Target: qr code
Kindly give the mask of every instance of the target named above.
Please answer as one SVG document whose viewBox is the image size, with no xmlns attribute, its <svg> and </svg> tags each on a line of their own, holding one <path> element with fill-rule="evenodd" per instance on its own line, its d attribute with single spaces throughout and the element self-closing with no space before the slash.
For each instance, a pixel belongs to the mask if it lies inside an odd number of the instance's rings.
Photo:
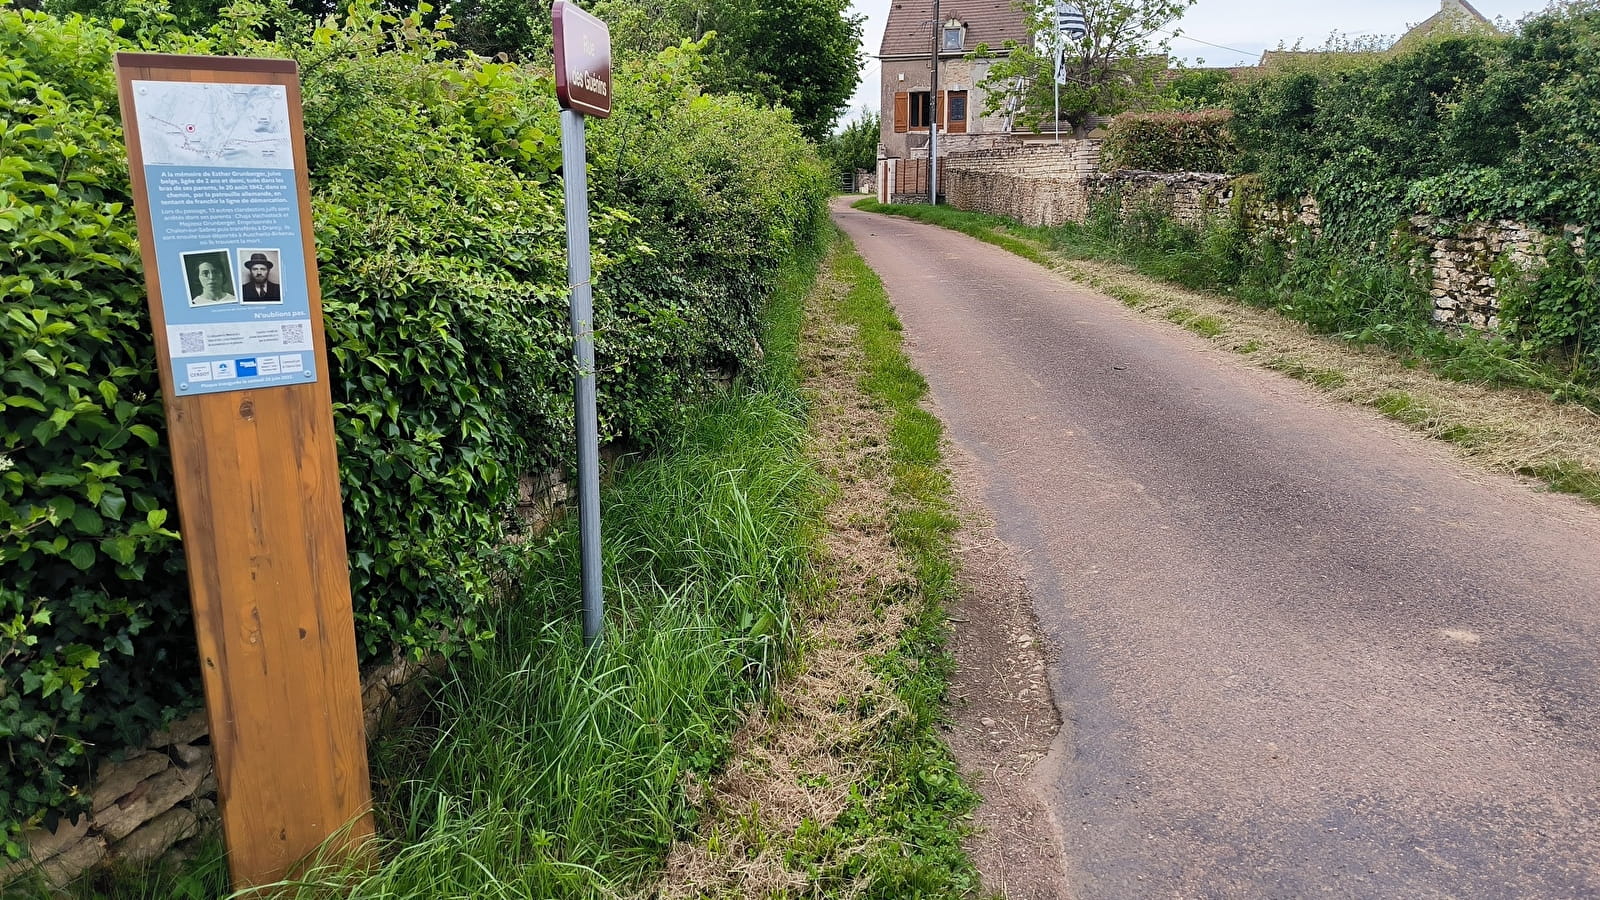
<svg viewBox="0 0 1600 900">
<path fill-rule="evenodd" d="M 304 343 L 306 339 L 305 334 L 305 323 L 294 323 L 282 325 L 282 341 L 287 346 L 292 346 Z"/>
<path fill-rule="evenodd" d="M 179 349 L 180 355 L 199 354 L 205 352 L 205 333 L 201 331 L 182 331 L 178 333 L 179 341 Z"/>
</svg>

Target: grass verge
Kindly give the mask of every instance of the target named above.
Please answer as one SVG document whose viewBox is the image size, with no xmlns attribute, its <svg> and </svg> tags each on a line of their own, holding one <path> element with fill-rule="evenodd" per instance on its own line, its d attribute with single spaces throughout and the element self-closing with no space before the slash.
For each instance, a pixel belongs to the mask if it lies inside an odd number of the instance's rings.
<svg viewBox="0 0 1600 900">
<path fill-rule="evenodd" d="M 976 800 L 937 734 L 950 667 L 944 606 L 953 589 L 950 543 L 955 522 L 940 454 L 941 424 L 917 405 L 927 386 L 900 350 L 900 327 L 878 280 L 840 235 L 811 300 L 801 357 L 811 409 L 810 456 L 833 485 L 818 556 L 823 583 L 800 629 L 804 652 L 794 677 L 779 686 L 769 709 L 749 721 L 724 772 L 708 788 L 706 819 L 694 838 L 675 848 L 657 895 L 663 898 L 718 897 L 965 897 L 977 888 L 978 874 L 961 847 Z"/>
<path fill-rule="evenodd" d="M 1147 276 L 1146 271 L 1173 277 L 1171 262 L 1154 253 L 1137 254 L 1138 268 L 1112 260 L 1106 248 L 1064 238 L 1061 230 L 1024 226 L 1008 219 L 942 207 L 879 204 L 870 200 L 855 204 L 856 209 L 900 216 L 952 228 L 1013 252 L 1106 293 L 1141 314 L 1173 322 L 1263 368 L 1282 372 L 1341 400 L 1363 405 L 1429 436 L 1451 443 L 1469 460 L 1490 470 L 1533 478 L 1553 489 L 1600 505 L 1600 414 L 1582 403 L 1569 402 L 1578 386 L 1555 383 L 1531 369 L 1512 379 L 1503 370 L 1527 366 L 1509 358 L 1486 361 L 1487 341 L 1454 339 L 1452 355 L 1433 358 L 1402 346 L 1397 350 L 1313 332 L 1303 323 L 1221 294 L 1185 288 Z M 1482 374 L 1490 363 L 1503 375 L 1490 378 Z"/>
<path fill-rule="evenodd" d="M 691 415 L 670 448 L 621 472 L 604 497 L 608 630 L 598 650 L 584 650 L 578 628 L 577 540 L 570 523 L 535 545 L 507 551 L 515 580 L 490 645 L 451 666 L 434 686 L 422 721 L 380 736 L 372 747 L 381 857 L 372 868 L 325 867 L 270 889 L 273 897 L 443 898 L 780 897 L 964 897 L 979 883 L 961 843 L 975 799 L 936 733 L 949 668 L 943 607 L 954 588 L 949 540 L 956 523 L 940 458 L 940 423 L 917 406 L 927 387 L 899 350 L 899 326 L 876 277 L 837 235 L 821 291 L 811 292 L 817 259 L 792 269 L 770 309 L 764 369 L 756 378 Z M 214 840 L 187 866 L 121 872 L 78 887 L 81 898 L 212 898 L 228 894 L 222 847 Z"/>
<path fill-rule="evenodd" d="M 894 687 L 908 710 L 894 734 L 885 735 L 878 772 L 840 822 L 841 828 L 868 838 L 891 833 L 897 840 L 882 845 L 873 858 L 880 871 L 867 895 L 887 898 L 963 896 L 978 886 L 977 874 L 960 846 L 977 797 L 963 784 L 956 763 L 937 735 L 953 661 L 946 649 L 949 625 L 945 612 L 956 591 L 951 539 L 959 524 L 952 505 L 952 490 L 942 461 L 942 423 L 918 404 L 927 394 L 927 384 L 902 351 L 902 328 L 879 278 L 840 235 L 838 273 L 850 287 L 834 308 L 839 320 L 855 328 L 864 359 L 863 388 L 889 412 L 890 536 L 912 570 L 917 595 L 906 627 L 894 649 L 873 662 Z"/>
</svg>

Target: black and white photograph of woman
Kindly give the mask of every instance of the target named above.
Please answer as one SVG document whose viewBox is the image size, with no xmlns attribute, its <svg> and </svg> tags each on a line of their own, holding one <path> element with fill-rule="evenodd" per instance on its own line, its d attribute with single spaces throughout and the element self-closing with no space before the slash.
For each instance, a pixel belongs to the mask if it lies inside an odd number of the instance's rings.
<svg viewBox="0 0 1600 900">
<path fill-rule="evenodd" d="M 182 258 L 191 298 L 189 304 L 193 308 L 238 303 L 237 297 L 234 293 L 235 283 L 228 250 L 183 253 Z"/>
</svg>

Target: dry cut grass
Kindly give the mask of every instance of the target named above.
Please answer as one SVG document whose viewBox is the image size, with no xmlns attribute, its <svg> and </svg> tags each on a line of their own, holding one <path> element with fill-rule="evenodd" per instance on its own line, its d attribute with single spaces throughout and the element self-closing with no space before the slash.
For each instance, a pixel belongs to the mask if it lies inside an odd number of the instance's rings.
<svg viewBox="0 0 1600 900">
<path fill-rule="evenodd" d="M 768 708 L 754 712 L 738 735 L 725 771 L 703 788 L 703 824 L 694 839 L 677 843 L 670 851 L 663 880 L 650 893 L 665 900 L 705 897 L 802 897 L 818 891 L 810 875 L 786 865 L 787 853 L 803 830 L 827 828 L 848 808 L 852 786 L 865 776 L 866 749 L 891 718 L 905 715 L 904 703 L 868 662 L 894 649 L 910 615 L 915 579 L 906 559 L 891 543 L 887 414 L 859 386 L 866 363 L 851 326 L 840 323 L 831 310 L 850 288 L 835 273 L 831 257 L 807 303 L 807 323 L 800 347 L 805 392 L 812 405 L 809 456 L 836 487 L 825 514 L 825 532 L 819 552 L 824 585 L 805 610 L 799 669 L 779 684 Z M 851 886 L 833 885 L 832 896 L 851 896 Z M 842 858 L 862 849 L 842 846 L 833 854 Z"/>
<path fill-rule="evenodd" d="M 1538 392 L 1487 387 L 1447 380 L 1407 365 L 1383 350 L 1366 349 L 1313 334 L 1303 326 L 1270 311 L 1246 307 L 1230 299 L 1157 282 L 1116 264 L 1090 261 L 1056 259 L 1055 269 L 1068 277 L 1101 290 L 1146 315 L 1171 321 L 1261 366 L 1285 373 L 1320 389 L 1333 398 L 1367 406 L 1426 435 L 1452 443 L 1470 462 L 1492 471 L 1537 477 L 1551 486 L 1600 504 L 1600 415 L 1580 405 L 1559 403 Z"/>
</svg>

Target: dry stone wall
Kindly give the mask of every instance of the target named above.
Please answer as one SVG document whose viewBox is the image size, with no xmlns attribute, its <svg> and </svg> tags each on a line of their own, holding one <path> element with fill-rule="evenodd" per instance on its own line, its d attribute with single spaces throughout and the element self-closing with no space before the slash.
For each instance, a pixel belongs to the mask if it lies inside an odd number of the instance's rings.
<svg viewBox="0 0 1600 900">
<path fill-rule="evenodd" d="M 1254 235 L 1292 244 L 1302 227 L 1315 236 L 1321 229 L 1320 211 L 1312 198 L 1285 205 L 1238 198 L 1249 195 L 1234 176 L 1212 173 L 1160 173 L 1130 170 L 1100 172 L 1100 141 L 1089 140 L 953 154 L 947 159 L 944 199 L 957 208 L 1009 217 L 1028 225 L 1045 226 L 1086 222 L 1091 208 L 1105 198 L 1117 198 L 1124 217 L 1150 206 L 1161 210 L 1181 224 L 1196 227 L 1244 202 L 1243 220 Z M 1567 226 L 1565 235 L 1555 236 L 1527 224 L 1510 221 L 1458 223 L 1417 215 L 1409 220 L 1411 234 L 1424 243 L 1433 304 L 1432 318 L 1439 325 L 1493 330 L 1499 326 L 1501 286 L 1497 280 L 1498 262 L 1504 258 L 1525 276 L 1542 266 L 1546 249 L 1554 239 L 1576 240 L 1577 227 Z"/>
<path fill-rule="evenodd" d="M 214 831 L 217 824 L 217 784 L 206 716 L 203 708 L 153 735 L 143 747 L 127 749 L 98 768 L 92 793 L 91 813 L 61 821 L 54 830 L 36 829 L 25 836 L 31 858 L 0 869 L 0 887 L 36 866 L 45 879 L 61 888 L 93 867 L 111 861 L 135 864 L 149 863 L 173 851 L 188 853 L 190 842 Z M 363 679 L 364 712 L 369 733 L 417 700 L 423 681 L 418 677 L 438 666 L 403 659 L 376 668 Z"/>
<path fill-rule="evenodd" d="M 1103 197 L 1117 197 L 1124 218 L 1151 207 L 1161 210 L 1176 222 L 1192 227 L 1198 227 L 1229 209 L 1233 199 L 1233 176 L 1209 173 L 1161 173 L 1133 170 L 1120 170 L 1110 173 L 1096 173 L 1088 176 L 1087 183 L 1091 203 Z"/>
<path fill-rule="evenodd" d="M 1089 180 L 1100 170 L 1100 142 L 1087 140 L 957 153 L 946 157 L 941 185 L 943 198 L 954 207 L 1014 218 L 1028 225 L 1049 226 L 1084 220 L 1089 210 Z"/>
<path fill-rule="evenodd" d="M 1571 242 L 1578 253 L 1583 253 L 1583 239 L 1577 226 L 1566 226 L 1560 235 L 1514 220 L 1463 223 L 1420 214 L 1409 219 L 1412 234 L 1424 242 L 1427 252 L 1433 320 L 1438 324 L 1494 330 L 1500 326 L 1500 299 L 1503 277 L 1531 278 L 1544 264 L 1549 249 L 1556 240 Z"/>
<path fill-rule="evenodd" d="M 26 835 L 32 860 L 13 864 L 0 872 L 1 885 L 36 864 L 51 884 L 61 886 L 107 858 L 137 863 L 150 862 L 213 824 L 215 817 L 216 780 L 203 709 L 155 734 L 145 746 L 123 752 L 121 759 L 100 765 L 92 795 L 91 812 L 71 820 L 63 819 L 54 830 L 38 830 Z"/>
</svg>

